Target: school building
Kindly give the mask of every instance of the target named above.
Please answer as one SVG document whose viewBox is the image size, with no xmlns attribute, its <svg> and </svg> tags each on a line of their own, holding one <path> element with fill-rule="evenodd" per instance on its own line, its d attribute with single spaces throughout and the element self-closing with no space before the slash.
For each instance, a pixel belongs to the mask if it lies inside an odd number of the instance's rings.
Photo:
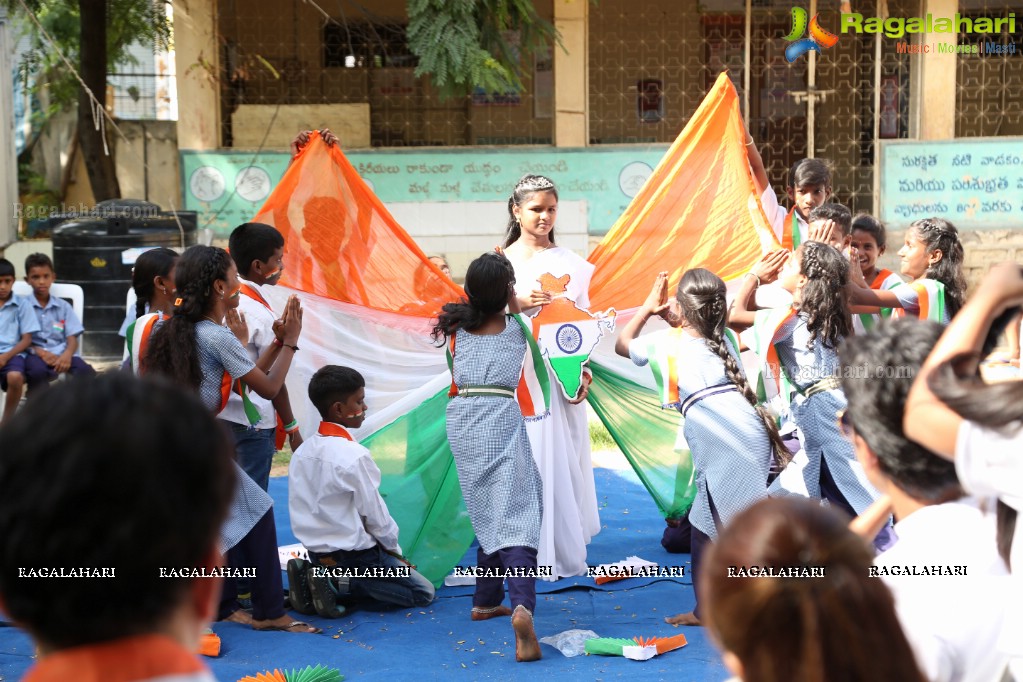
<svg viewBox="0 0 1023 682">
<path fill-rule="evenodd" d="M 992 262 L 1023 255 L 1023 3 L 976 0 L 598 0 L 538 0 L 536 10 L 560 30 L 562 44 L 523 63 L 523 93 L 477 93 L 457 99 L 441 99 L 427 78 L 417 78 L 405 35 L 408 18 L 405 0 L 333 0 L 174 0 L 173 11 L 177 99 L 176 150 L 160 135 L 148 159 L 167 157 L 168 171 L 137 191 L 172 193 L 219 237 L 255 213 L 287 165 L 287 145 L 298 129 L 328 126 L 338 134 L 347 156 L 400 222 L 429 253 L 446 253 L 459 273 L 471 257 L 497 243 L 506 222 L 506 199 L 515 180 L 526 171 L 551 175 L 561 190 L 560 240 L 583 253 L 609 229 L 694 112 L 720 72 L 727 70 L 779 197 L 791 164 L 806 156 L 828 158 L 834 169 L 835 201 L 881 216 L 891 227 L 889 257 L 902 241 L 900 231 L 915 218 L 941 214 L 960 226 L 968 249 L 968 275 Z M 792 57 L 800 40 L 816 47 Z"/>
</svg>

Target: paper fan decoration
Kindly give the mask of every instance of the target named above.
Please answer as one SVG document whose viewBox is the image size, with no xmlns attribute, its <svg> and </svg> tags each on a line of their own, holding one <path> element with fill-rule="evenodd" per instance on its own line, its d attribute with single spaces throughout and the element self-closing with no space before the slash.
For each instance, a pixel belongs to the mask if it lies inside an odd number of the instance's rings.
<svg viewBox="0 0 1023 682">
<path fill-rule="evenodd" d="M 251 676 L 242 677 L 238 682 L 341 682 L 344 678 L 337 669 L 318 665 L 314 667 L 309 666 L 301 670 L 282 671 L 276 668 L 273 672 L 268 671 Z"/>
<path fill-rule="evenodd" d="M 620 638 L 596 638 L 585 641 L 585 654 L 621 656 L 634 660 L 647 660 L 657 655 L 683 647 L 688 643 L 683 633 L 669 637 L 654 637 L 648 638 L 636 637 L 632 639 Z"/>
</svg>

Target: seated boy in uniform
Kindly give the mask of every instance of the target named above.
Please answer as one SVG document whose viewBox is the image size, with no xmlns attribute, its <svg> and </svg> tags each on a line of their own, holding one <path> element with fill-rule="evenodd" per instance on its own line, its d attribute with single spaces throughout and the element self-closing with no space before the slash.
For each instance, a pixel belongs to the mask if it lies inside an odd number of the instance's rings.
<svg viewBox="0 0 1023 682">
<path fill-rule="evenodd" d="M 24 298 L 14 295 L 15 271 L 13 264 L 8 260 L 0 258 L 0 390 L 7 392 L 3 413 L 0 419 L 0 425 L 13 417 L 22 397 L 25 380 L 25 351 L 31 344 L 32 334 L 39 329 L 38 321 L 33 313 L 29 302 Z"/>
<path fill-rule="evenodd" d="M 308 394 L 322 419 L 315 435 L 307 438 L 294 454 L 289 467 L 289 506 L 292 528 L 296 537 L 307 549 L 313 566 L 295 558 L 288 563 L 289 589 L 292 607 L 301 612 L 310 613 L 313 609 L 322 617 L 339 617 L 345 609 L 337 605 L 338 598 L 363 598 L 407 608 L 429 604 L 434 599 L 434 586 L 403 557 L 398 541 L 399 530 L 378 490 L 381 475 L 367 448 L 354 441 L 347 429 L 360 427 L 365 419 L 365 382 L 359 371 L 346 367 L 328 365 L 316 372 L 309 383 Z"/>
<path fill-rule="evenodd" d="M 25 359 L 25 373 L 30 397 L 46 386 L 60 374 L 65 373 L 74 376 L 94 376 L 96 371 L 77 354 L 80 335 L 85 331 L 71 304 L 61 298 L 50 295 L 50 289 L 57 277 L 51 259 L 46 254 L 36 253 L 28 256 L 25 262 L 25 280 L 32 287 L 33 295 L 26 298 L 38 321 L 39 329 L 32 335 L 32 344 Z"/>
</svg>

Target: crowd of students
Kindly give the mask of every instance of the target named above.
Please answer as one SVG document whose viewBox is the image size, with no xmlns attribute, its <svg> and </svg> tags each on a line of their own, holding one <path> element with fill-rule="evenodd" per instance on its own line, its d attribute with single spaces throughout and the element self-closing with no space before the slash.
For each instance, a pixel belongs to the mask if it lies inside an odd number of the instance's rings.
<svg viewBox="0 0 1023 682">
<path fill-rule="evenodd" d="M 1023 298 L 1023 272 L 1014 264 L 997 266 L 968 299 L 962 269 L 964 251 L 955 227 L 941 217 L 918 220 L 908 228 L 900 253 L 902 278 L 876 265 L 888 246 L 883 224 L 833 202 L 828 165 L 810 158 L 795 165 L 788 178 L 789 211 L 779 206 L 752 140 L 747 141 L 752 175 L 781 248 L 764 256 L 732 292 L 708 269 L 688 269 L 671 297 L 667 272 L 657 273 L 649 295 L 618 336 L 615 351 L 654 371 L 661 407 L 678 410 L 695 469 L 696 498 L 688 515 L 697 608 L 667 619 L 668 623 L 707 626 L 732 674 L 742 680 L 1023 680 L 1023 585 L 1017 576 L 1023 553 L 1016 517 L 1023 495 L 1023 382 L 985 384 L 977 369 L 1003 330 L 1016 331 Z M 13 267 L 0 259 L 0 379 L 9 397 L 0 442 L 0 597 L 8 614 L 32 634 L 44 654 L 31 679 L 56 680 L 69 669 L 103 669 L 115 657 L 158 651 L 150 677 L 174 673 L 189 681 L 210 679 L 188 654 L 199 628 L 214 616 L 265 630 L 320 632 L 285 612 L 272 501 L 266 492 L 272 456 L 286 437 L 293 449 L 288 498 L 292 529 L 310 556 L 287 565 L 291 609 L 336 618 L 362 599 L 406 607 L 430 604 L 435 590 L 402 553 L 396 524 L 379 492 L 380 470 L 351 432 L 366 420 L 365 378 L 352 368 L 326 365 L 311 378 L 307 395 L 321 417 L 315 433 L 300 433 L 284 381 L 301 341 L 303 308 L 296 296 L 275 312 L 265 296 L 283 272 L 284 237 L 271 226 L 246 222 L 230 235 L 230 252 L 211 246 L 146 251 L 134 266 L 137 319 L 126 331 L 127 372 L 61 387 L 48 402 L 32 398 L 57 375 L 93 373 L 75 353 L 81 328 L 69 307 L 48 295 L 54 268 L 45 256 L 31 256 L 25 268 L 35 300 L 12 296 Z M 574 398 L 552 392 L 541 415 L 524 414 L 515 394 L 523 373 L 545 368 L 526 316 L 553 301 L 540 276 L 571 274 L 569 298 L 586 308 L 591 267 L 554 242 L 558 190 L 549 178 L 528 174 L 513 188 L 505 244 L 473 261 L 465 274 L 465 298 L 442 306 L 433 337 L 450 355 L 452 380 L 447 432 L 465 504 L 479 543 L 477 565 L 509 576 L 477 578 L 470 620 L 510 617 L 518 662 L 542 658 L 533 625 L 538 567 L 551 566 L 557 576 L 578 575 L 586 566 L 586 545 L 599 528 L 585 419 L 588 373 Z M 80 586 L 26 590 L 17 566 L 115 566 L 128 578 L 118 611 L 92 609 Z M 258 568 L 246 585 L 252 609 L 241 608 L 238 580 L 230 572 L 219 595 L 202 580 L 153 581 L 146 572 L 155 563 L 214 568 L 221 552 L 229 569 Z M 30 399 L 15 420 L 11 399 L 26 383 Z M 171 528 L 157 544 L 149 530 Z M 108 505 L 141 512 L 117 514 Z M 72 513 L 81 531 L 68 531 Z M 654 318 L 659 330 L 641 333 Z"/>
</svg>

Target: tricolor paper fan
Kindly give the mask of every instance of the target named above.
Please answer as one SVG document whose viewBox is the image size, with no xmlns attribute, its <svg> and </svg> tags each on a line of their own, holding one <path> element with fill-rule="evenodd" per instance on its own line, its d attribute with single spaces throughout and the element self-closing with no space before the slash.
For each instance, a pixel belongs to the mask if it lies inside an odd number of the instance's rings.
<svg viewBox="0 0 1023 682">
<path fill-rule="evenodd" d="M 589 654 L 622 656 L 634 660 L 647 660 L 662 653 L 683 647 L 688 643 L 683 633 L 669 637 L 654 637 L 648 638 L 636 637 L 632 639 L 618 638 L 596 638 L 585 641 L 585 652 Z"/>
<path fill-rule="evenodd" d="M 238 682 L 340 682 L 344 679 L 339 670 L 318 665 L 314 667 L 309 666 L 301 670 L 282 671 L 275 669 L 272 673 L 268 671 L 251 676 L 242 677 Z"/>
</svg>

